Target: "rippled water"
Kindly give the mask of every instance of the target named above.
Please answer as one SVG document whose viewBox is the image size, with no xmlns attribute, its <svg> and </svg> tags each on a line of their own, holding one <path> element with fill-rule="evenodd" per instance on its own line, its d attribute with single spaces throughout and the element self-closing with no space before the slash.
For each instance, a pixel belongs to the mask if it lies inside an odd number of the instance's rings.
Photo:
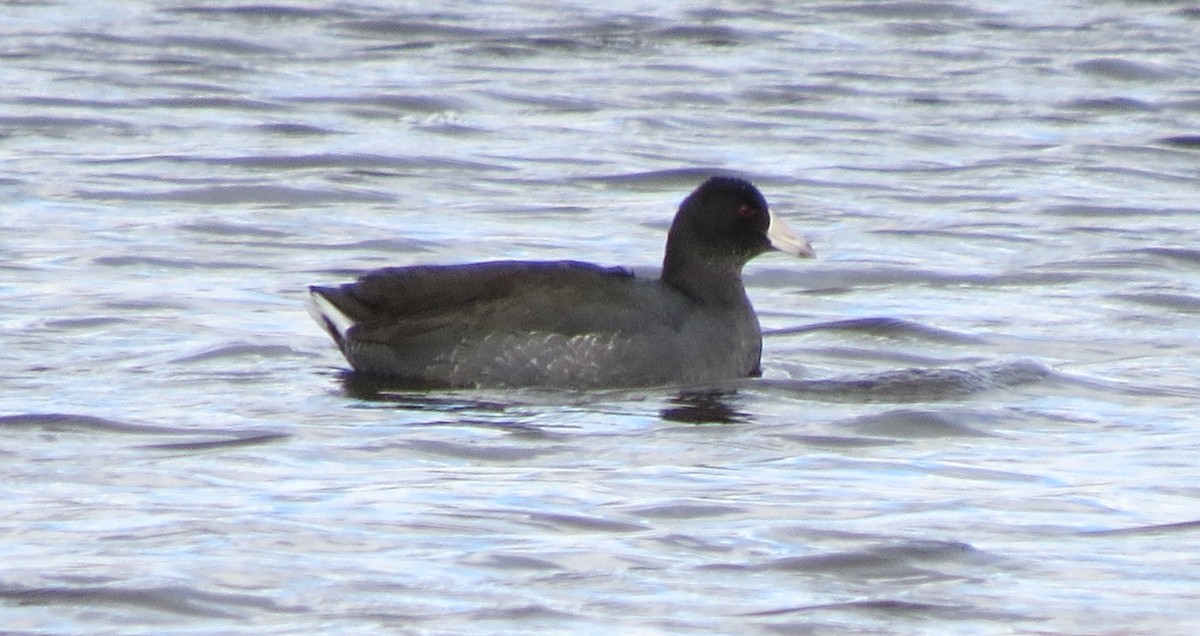
<svg viewBox="0 0 1200 636">
<path fill-rule="evenodd" d="M 1165 634 L 1200 627 L 1200 485 L 1198 453 L 1200 73 L 1195 44 L 1200 12 L 1188 2 L 983 3 L 962 2 L 750 3 L 724 9 L 705 3 L 314 4 L 7 2 L 0 5 L 0 428 L 3 494 L 0 615 L 6 633 L 898 633 Z M 821 257 L 812 262 L 767 255 L 747 268 L 746 281 L 767 333 L 762 379 L 706 389 L 623 392 L 400 392 L 343 378 L 344 361 L 301 308 L 306 284 L 339 282 L 374 266 L 505 258 L 574 259 L 653 268 L 677 201 L 714 169 L 749 175 L 780 214 L 811 237 Z"/>
</svg>

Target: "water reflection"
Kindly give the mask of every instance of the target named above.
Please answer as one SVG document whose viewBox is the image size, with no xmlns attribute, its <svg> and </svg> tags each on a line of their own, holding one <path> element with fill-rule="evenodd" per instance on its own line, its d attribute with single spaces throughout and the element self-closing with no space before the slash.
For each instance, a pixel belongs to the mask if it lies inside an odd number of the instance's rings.
<svg viewBox="0 0 1200 636">
<path fill-rule="evenodd" d="M 443 412 L 466 411 L 502 412 L 517 403 L 529 400 L 540 403 L 544 401 L 545 395 L 539 401 L 534 394 L 523 393 L 511 400 L 497 399 L 494 394 L 490 398 L 477 391 L 449 389 L 433 384 L 342 370 L 338 378 L 347 397 L 368 402 L 392 405 L 400 409 Z M 724 388 L 720 389 L 709 388 L 681 391 L 669 398 L 669 406 L 660 411 L 661 420 L 695 424 L 728 423 L 744 423 L 752 421 L 751 415 L 734 407 L 739 393 L 734 389 Z M 552 398 L 572 403 L 579 402 L 580 394 L 563 391 L 555 391 Z M 598 395 L 611 399 L 614 394 L 601 392 L 587 395 Z M 620 391 L 617 395 L 629 397 L 628 391 Z"/>
<path fill-rule="evenodd" d="M 431 383 L 384 376 L 365 374 L 347 370 L 340 372 L 339 378 L 346 396 L 363 401 L 389 404 L 406 409 L 434 411 L 456 411 L 467 410 L 490 411 L 503 411 L 507 405 L 502 402 L 484 399 Z"/>
<path fill-rule="evenodd" d="M 668 421 L 698 424 L 721 423 L 744 423 L 752 421 L 752 417 L 747 413 L 734 408 L 733 402 L 737 395 L 737 390 L 723 389 L 717 390 L 683 391 L 677 394 L 670 401 L 673 406 L 663 409 L 660 413 L 661 418 Z"/>
<path fill-rule="evenodd" d="M 424 393 L 440 387 L 432 384 L 398 378 L 360 373 L 350 370 L 338 371 L 338 378 L 346 395 L 353 398 L 369 401 L 394 401 L 396 396 L 411 394 L 415 395 Z"/>
</svg>

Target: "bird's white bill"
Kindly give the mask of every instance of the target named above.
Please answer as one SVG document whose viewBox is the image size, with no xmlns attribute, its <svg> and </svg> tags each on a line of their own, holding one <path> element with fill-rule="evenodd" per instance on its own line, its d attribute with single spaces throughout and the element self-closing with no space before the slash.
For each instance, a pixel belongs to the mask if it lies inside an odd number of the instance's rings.
<svg viewBox="0 0 1200 636">
<path fill-rule="evenodd" d="M 767 237 L 773 248 L 798 257 L 815 257 L 815 251 L 807 240 L 794 232 L 780 219 L 779 219 L 772 210 L 769 214 L 769 222 Z"/>
</svg>

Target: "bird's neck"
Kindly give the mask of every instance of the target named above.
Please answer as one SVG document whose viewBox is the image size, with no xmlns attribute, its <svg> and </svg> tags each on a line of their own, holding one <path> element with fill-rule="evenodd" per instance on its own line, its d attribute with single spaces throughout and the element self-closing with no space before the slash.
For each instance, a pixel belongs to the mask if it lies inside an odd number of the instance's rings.
<svg viewBox="0 0 1200 636">
<path fill-rule="evenodd" d="M 685 251 L 674 249 L 668 240 L 661 278 L 664 283 L 676 289 L 700 304 L 715 306 L 732 307 L 748 306 L 748 301 L 741 278 L 741 262 L 727 254 L 714 254 L 694 249 Z"/>
</svg>

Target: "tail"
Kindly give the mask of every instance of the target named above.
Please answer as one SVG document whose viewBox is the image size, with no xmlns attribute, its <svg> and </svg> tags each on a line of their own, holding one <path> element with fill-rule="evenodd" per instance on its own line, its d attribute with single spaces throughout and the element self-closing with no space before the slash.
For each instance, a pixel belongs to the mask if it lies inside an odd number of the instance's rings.
<svg viewBox="0 0 1200 636">
<path fill-rule="evenodd" d="M 309 313 L 319 325 L 325 329 L 344 353 L 346 349 L 346 343 L 349 338 L 349 333 L 357 324 L 356 320 L 349 316 L 344 310 L 340 308 L 337 301 L 345 293 L 339 288 L 332 288 L 313 286 L 309 288 L 310 294 L 306 302 L 306 307 Z"/>
</svg>

